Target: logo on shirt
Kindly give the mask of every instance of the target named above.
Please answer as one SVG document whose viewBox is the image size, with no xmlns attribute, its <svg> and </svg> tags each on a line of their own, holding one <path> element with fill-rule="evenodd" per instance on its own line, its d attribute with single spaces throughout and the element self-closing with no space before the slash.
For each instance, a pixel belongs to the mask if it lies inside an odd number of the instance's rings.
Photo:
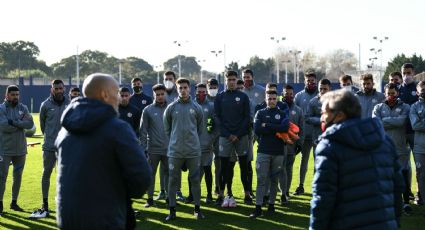
<svg viewBox="0 0 425 230">
<path fill-rule="evenodd" d="M 276 114 L 275 117 L 275 119 L 279 120 L 281 117 L 279 114 Z"/>
<path fill-rule="evenodd" d="M 254 96 L 257 97 L 260 95 L 257 93 L 255 93 Z"/>
<path fill-rule="evenodd" d="M 411 91 L 411 95 L 414 96 L 416 96 L 416 91 Z"/>
<path fill-rule="evenodd" d="M 372 103 L 377 103 L 377 100 L 376 99 L 372 99 Z"/>
<path fill-rule="evenodd" d="M 20 114 L 18 115 L 23 115 L 25 113 L 22 111 L 17 112 Z"/>
<path fill-rule="evenodd" d="M 148 102 L 146 100 L 142 100 L 142 104 L 146 104 Z"/>
<path fill-rule="evenodd" d="M 1 155 L 0 157 L 0 162 L 2 162 L 3 161 L 3 157 Z"/>
<path fill-rule="evenodd" d="M 189 110 L 191 114 L 194 114 L 195 113 L 194 109 L 191 109 Z"/>
<path fill-rule="evenodd" d="M 401 111 L 400 107 L 399 109 L 398 107 L 395 111 L 398 113 L 402 112 Z"/>
<path fill-rule="evenodd" d="M 159 113 L 154 113 L 155 116 L 159 115 L 157 114 Z"/>
<path fill-rule="evenodd" d="M 296 115 L 296 111 L 292 110 L 294 111 L 291 111 L 292 116 L 293 115 Z"/>
<path fill-rule="evenodd" d="M 204 108 L 204 112 L 208 112 L 208 108 Z"/>
<path fill-rule="evenodd" d="M 169 166 L 169 170 L 173 170 L 174 169 L 174 165 L 170 163 Z"/>
<path fill-rule="evenodd" d="M 133 115 L 130 111 L 128 114 L 127 112 L 127 117 L 131 118 Z"/>
<path fill-rule="evenodd" d="M 240 100 L 239 96 L 238 98 L 237 96 L 235 99 L 236 102 L 239 102 Z"/>
</svg>

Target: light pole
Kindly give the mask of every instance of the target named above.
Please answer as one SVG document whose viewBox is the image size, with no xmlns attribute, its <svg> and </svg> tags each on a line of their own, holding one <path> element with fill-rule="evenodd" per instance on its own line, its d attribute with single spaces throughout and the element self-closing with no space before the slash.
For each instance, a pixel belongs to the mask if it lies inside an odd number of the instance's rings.
<svg viewBox="0 0 425 230">
<path fill-rule="evenodd" d="M 209 52 L 213 53 L 217 58 L 218 56 L 218 55 L 223 53 L 223 60 L 225 58 L 224 55 L 223 51 L 221 50 L 212 50 Z M 225 65 L 224 67 L 224 73 L 225 71 Z"/>
<path fill-rule="evenodd" d="M 200 68 L 201 66 L 200 71 L 200 82 L 198 83 L 202 83 L 203 81 L 202 67 L 201 63 L 207 61 L 205 60 L 197 60 L 198 63 L 200 63 Z"/>
<path fill-rule="evenodd" d="M 121 86 L 122 82 L 122 63 L 124 63 L 124 60 L 121 59 L 117 62 L 119 62 L 119 83 Z"/>
<path fill-rule="evenodd" d="M 279 65 L 278 54 L 277 52 L 275 57 L 276 69 L 276 74 L 277 84 L 279 84 Z M 273 41 L 276 41 L 277 46 L 281 40 L 282 41 L 286 40 L 286 37 L 280 37 L 282 38 L 272 36 L 272 37 L 269 38 Z"/>
<path fill-rule="evenodd" d="M 288 84 L 288 77 L 287 73 L 288 73 L 287 67 L 288 63 L 292 62 L 290 60 L 286 60 L 281 62 L 285 64 L 285 84 Z"/>
<path fill-rule="evenodd" d="M 174 45 L 175 43 L 178 47 L 178 72 L 179 77 L 181 77 L 181 62 L 180 55 L 181 57 L 180 53 L 181 53 L 180 47 L 182 46 L 183 42 L 178 41 L 174 41 Z M 189 41 L 184 41 L 184 43 L 186 43 Z"/>
<path fill-rule="evenodd" d="M 156 69 L 157 75 L 157 84 L 159 84 L 160 80 L 159 74 L 160 70 L 159 68 L 163 67 L 161 66 L 163 65 L 158 65 L 153 67 Z"/>
<path fill-rule="evenodd" d="M 78 88 L 80 84 L 79 73 L 79 60 L 78 45 L 77 47 L 76 62 L 76 74 L 77 82 L 77 86 Z"/>
<path fill-rule="evenodd" d="M 386 36 L 382 38 L 380 38 L 376 36 L 375 36 L 372 38 L 380 43 L 380 50 L 379 48 L 378 52 L 381 52 L 380 63 L 380 74 L 381 76 L 381 71 L 383 71 L 383 65 L 382 67 L 383 61 L 383 41 L 385 41 L 389 39 L 390 38 Z"/>
<path fill-rule="evenodd" d="M 302 52 L 298 50 L 290 50 L 289 52 L 294 55 L 294 82 L 296 78 L 296 83 L 299 83 L 299 77 L 298 68 L 297 59 L 298 57 L 296 56 Z"/>
</svg>

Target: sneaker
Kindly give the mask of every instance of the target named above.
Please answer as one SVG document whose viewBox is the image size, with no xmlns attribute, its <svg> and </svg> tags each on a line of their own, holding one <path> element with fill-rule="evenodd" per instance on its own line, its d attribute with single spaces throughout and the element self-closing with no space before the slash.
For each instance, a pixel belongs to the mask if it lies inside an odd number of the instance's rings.
<svg viewBox="0 0 425 230">
<path fill-rule="evenodd" d="M 218 198 L 217 198 L 215 203 L 217 206 L 221 206 L 223 203 L 223 197 L 222 196 L 218 196 Z"/>
<path fill-rule="evenodd" d="M 280 203 L 282 206 L 288 204 L 289 202 L 286 196 L 287 195 L 283 195 L 282 194 Z"/>
<path fill-rule="evenodd" d="M 286 192 L 286 196 L 289 200 L 290 196 L 290 193 L 288 192 Z"/>
<path fill-rule="evenodd" d="M 255 208 L 255 209 L 249 216 L 250 219 L 255 219 L 260 216 L 262 215 L 262 210 L 257 208 Z"/>
<path fill-rule="evenodd" d="M 155 199 L 156 200 L 165 200 L 166 198 L 166 192 L 164 191 L 160 191 L 160 192 Z"/>
<path fill-rule="evenodd" d="M 170 214 L 166 217 L 165 221 L 171 221 L 176 219 L 176 212 L 175 211 L 171 211 L 170 209 Z"/>
<path fill-rule="evenodd" d="M 177 191 L 176 194 L 176 200 L 179 201 L 180 201 L 184 202 L 185 201 L 185 197 L 183 196 L 181 191 Z"/>
<path fill-rule="evenodd" d="M 41 218 L 45 218 L 49 216 L 49 211 L 44 209 L 39 209 L 35 211 L 28 217 L 34 219 Z"/>
<path fill-rule="evenodd" d="M 148 197 L 147 202 L 144 206 L 146 208 L 153 207 L 154 205 L 153 198 L 149 198 Z"/>
<path fill-rule="evenodd" d="M 303 186 L 299 186 L 295 191 L 293 194 L 294 195 L 300 195 L 304 194 L 304 190 Z"/>
<path fill-rule="evenodd" d="M 193 196 L 191 195 L 189 195 L 184 202 L 184 203 L 189 204 L 193 202 Z"/>
<path fill-rule="evenodd" d="M 205 199 L 206 204 L 210 204 L 213 203 L 213 198 L 211 194 L 209 194 L 208 196 L 207 194 L 206 201 Z"/>
<path fill-rule="evenodd" d="M 404 210 L 405 214 L 410 215 L 411 214 L 413 210 L 410 206 L 409 204 L 404 204 L 403 207 L 403 212 Z"/>
<path fill-rule="evenodd" d="M 21 212 L 25 211 L 20 207 L 19 207 L 17 203 L 11 203 L 10 208 L 11 209 L 15 211 Z"/>
<path fill-rule="evenodd" d="M 250 195 L 253 199 L 255 199 L 255 195 L 251 190 Z"/>
<path fill-rule="evenodd" d="M 195 219 L 200 220 L 201 219 L 205 219 L 205 217 L 200 210 L 198 212 L 194 211 L 194 215 Z"/>
<path fill-rule="evenodd" d="M 422 206 L 424 204 L 421 198 L 420 197 L 416 197 L 415 202 L 413 202 L 417 205 Z"/>
<path fill-rule="evenodd" d="M 249 196 L 245 196 L 244 200 L 244 204 L 251 205 L 253 204 L 253 198 L 252 200 L 251 196 L 247 195 Z"/>
<path fill-rule="evenodd" d="M 415 197 L 411 190 L 409 192 L 409 200 L 410 200 L 414 201 L 415 199 Z"/>
<path fill-rule="evenodd" d="M 273 204 L 269 204 L 268 209 L 266 212 L 266 215 L 269 216 L 275 214 L 275 208 Z"/>
<path fill-rule="evenodd" d="M 226 196 L 223 201 L 221 207 L 224 208 L 228 208 L 229 206 L 229 198 L 230 197 Z"/>
<path fill-rule="evenodd" d="M 231 196 L 228 200 L 228 207 L 231 208 L 236 208 L 237 206 L 236 202 L 233 196 Z"/>
</svg>

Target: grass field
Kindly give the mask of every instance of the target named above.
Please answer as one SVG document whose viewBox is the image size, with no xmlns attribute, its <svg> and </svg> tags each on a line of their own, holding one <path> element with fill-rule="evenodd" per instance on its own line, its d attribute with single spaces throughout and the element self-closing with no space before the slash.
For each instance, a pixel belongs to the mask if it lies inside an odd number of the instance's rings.
<svg viewBox="0 0 425 230">
<path fill-rule="evenodd" d="M 193 219 L 193 205 L 181 204 L 177 206 L 177 220 L 167 224 L 163 221 L 168 213 L 164 201 L 157 202 L 157 207 L 147 209 L 142 207 L 146 201 L 145 199 L 135 200 L 134 209 L 142 211 L 142 217 L 138 218 L 137 229 L 265 229 L 307 229 L 309 222 L 309 213 L 311 194 L 312 168 L 313 166 L 312 157 L 310 157 L 310 165 L 305 184 L 306 194 L 302 196 L 291 197 L 290 204 L 283 207 L 276 204 L 277 214 L 271 217 L 266 218 L 262 217 L 255 220 L 248 219 L 247 215 L 252 212 L 254 206 L 243 205 L 243 198 L 242 187 L 239 177 L 239 170 L 236 166 L 233 186 L 234 194 L 237 199 L 238 207 L 234 209 L 227 209 L 219 208 L 214 205 L 207 205 L 203 202 L 201 203 L 206 219 L 199 221 Z M 28 154 L 18 203 L 26 212 L 16 212 L 9 209 L 11 199 L 12 167 L 10 169 L 6 187 L 5 195 L 3 200 L 5 213 L 0 219 L 0 229 L 56 229 L 55 214 L 53 210 L 51 217 L 38 220 L 31 220 L 27 218 L 33 210 L 40 208 L 42 203 L 41 186 L 42 164 L 42 157 L 41 144 L 28 148 Z M 413 205 L 414 213 L 410 216 L 403 216 L 402 221 L 402 229 L 425 229 L 425 218 L 423 215 L 425 211 L 425 207 L 420 207 Z M 55 210 L 56 169 L 54 170 L 51 180 L 49 203 L 51 209 Z M 298 183 L 298 174 L 300 158 L 298 155 L 294 167 L 294 177 L 291 188 L 292 193 Z M 187 181 L 183 179 L 182 188 L 183 193 L 187 196 Z M 28 142 L 42 142 L 42 137 L 36 137 L 34 138 L 28 138 Z M 202 200 L 205 201 L 205 183 L 202 181 Z M 38 114 L 34 114 L 34 119 L 38 126 Z M 256 181 L 254 174 L 254 190 Z M 182 178 L 187 178 L 186 172 Z M 416 182 L 413 188 L 416 192 Z M 37 135 L 41 131 L 37 129 Z M 160 186 L 157 184 L 156 189 Z"/>
</svg>

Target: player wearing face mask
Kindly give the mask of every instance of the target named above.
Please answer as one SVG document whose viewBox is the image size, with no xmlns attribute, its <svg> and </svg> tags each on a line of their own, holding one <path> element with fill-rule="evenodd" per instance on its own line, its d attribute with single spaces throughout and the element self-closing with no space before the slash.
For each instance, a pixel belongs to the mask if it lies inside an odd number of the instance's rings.
<svg viewBox="0 0 425 230">
<path fill-rule="evenodd" d="M 144 108 L 149 105 L 152 104 L 153 101 L 151 97 L 143 93 L 143 86 L 142 81 L 140 78 L 136 77 L 131 80 L 132 90 L 133 88 L 133 93 L 130 98 L 129 102 L 132 106 L 133 105 L 142 112 L 143 112 Z"/>
<path fill-rule="evenodd" d="M 164 78 L 163 83 L 166 88 L 166 96 L 167 104 L 169 104 L 173 102 L 174 100 L 178 98 L 178 94 L 177 89 L 175 85 L 176 77 L 175 73 L 172 71 L 168 71 L 164 73 Z"/>
</svg>

